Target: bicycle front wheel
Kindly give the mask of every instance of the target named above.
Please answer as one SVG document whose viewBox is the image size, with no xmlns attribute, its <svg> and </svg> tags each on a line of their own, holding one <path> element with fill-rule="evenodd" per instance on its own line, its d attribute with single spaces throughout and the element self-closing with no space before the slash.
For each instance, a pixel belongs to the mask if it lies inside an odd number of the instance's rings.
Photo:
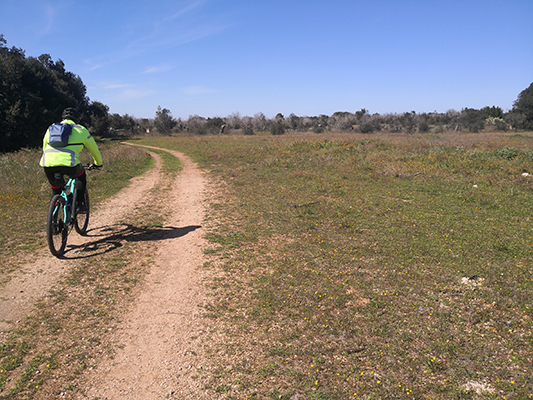
<svg viewBox="0 0 533 400">
<path fill-rule="evenodd" d="M 89 203 L 89 195 L 88 190 L 89 189 L 85 188 L 84 203 L 87 209 L 83 213 L 75 211 L 74 218 L 74 226 L 76 231 L 81 235 L 86 235 L 89 221 L 90 210 Z M 72 208 L 77 211 L 77 192 L 74 198 L 74 203 L 75 207 Z"/>
<path fill-rule="evenodd" d="M 61 257 L 64 253 L 67 241 L 68 233 L 68 229 L 65 223 L 64 207 L 65 201 L 61 195 L 56 194 L 51 199 L 48 212 L 47 225 L 47 237 L 49 248 L 52 254 L 57 257 Z"/>
</svg>

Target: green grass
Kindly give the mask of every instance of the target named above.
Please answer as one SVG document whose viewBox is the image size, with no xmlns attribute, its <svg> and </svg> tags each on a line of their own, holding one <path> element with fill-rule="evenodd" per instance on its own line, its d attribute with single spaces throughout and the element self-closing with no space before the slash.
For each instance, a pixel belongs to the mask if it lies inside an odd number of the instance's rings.
<svg viewBox="0 0 533 400">
<path fill-rule="evenodd" d="M 110 343 L 109 335 L 118 325 L 122 316 L 134 299 L 135 287 L 143 279 L 153 262 L 154 238 L 164 236 L 164 230 L 158 229 L 165 222 L 165 211 L 160 204 L 171 181 L 162 179 L 150 195 L 127 215 L 116 230 L 88 245 L 108 250 L 97 256 L 80 258 L 50 292 L 44 293 L 34 312 L 16 324 L 10 332 L 4 333 L 0 347 L 0 399 L 45 399 L 61 397 L 72 398 L 80 384 L 79 380 L 85 370 L 96 366 L 96 360 L 104 354 L 112 354 L 115 349 Z M 127 183 L 128 179 L 145 171 L 153 163 L 143 150 L 134 147 L 105 144 L 100 146 L 105 161 L 105 170 L 90 173 L 89 182 L 92 199 L 97 202 L 116 192 Z M 30 166 L 38 156 L 38 151 L 25 151 L 17 154 L 3 155 L 1 160 L 10 167 L 2 170 L 2 180 L 7 176 L 14 176 L 11 193 L 19 197 L 32 185 L 22 180 L 31 178 L 19 172 L 25 156 Z M 164 156 L 163 162 L 164 177 L 173 176 L 179 171 L 179 162 L 174 158 Z M 10 240 L 26 243 L 34 233 L 19 230 L 11 232 Z M 48 187 L 41 182 L 43 202 L 35 213 L 45 215 Z M 38 166 L 34 172 L 34 181 L 27 181 L 32 184 L 45 180 L 41 170 Z M 2 276 L 7 279 L 12 261 L 8 261 L 2 268 Z M 22 214 L 23 222 L 31 225 L 31 214 Z M 16 253 L 22 257 L 25 253 L 19 249 Z M 17 188 L 17 182 L 24 183 Z"/>
<path fill-rule="evenodd" d="M 521 175 L 533 171 L 532 134 L 481 136 L 379 136 L 325 136 L 160 138 L 149 143 L 184 150 L 225 183 L 227 195 L 211 206 L 213 225 L 207 238 L 212 244 L 210 265 L 219 267 L 225 274 L 210 285 L 216 299 L 205 310 L 225 334 L 225 343 L 205 345 L 214 360 L 212 380 L 204 380 L 205 387 L 233 398 L 291 398 L 296 394 L 312 399 L 381 398 L 461 399 L 478 398 L 532 398 L 533 386 L 531 371 L 533 348 L 533 270 L 531 266 L 533 239 L 533 177 Z"/>
<path fill-rule="evenodd" d="M 0 257 L 4 260 L 8 257 L 21 258 L 21 253 L 33 251 L 38 248 L 46 245 L 45 231 L 47 207 L 51 194 L 51 190 L 39 162 L 41 151 L 24 149 L 18 152 L 0 155 L 0 184 L 2 188 L 0 195 Z M 103 143 L 99 145 L 104 161 L 104 170 L 88 171 L 88 185 L 91 196 L 91 203 L 95 205 L 105 198 L 115 193 L 123 187 L 127 185 L 130 178 L 147 170 L 151 162 L 151 158 L 147 156 L 145 152 L 139 149 L 112 143 Z M 83 163 L 88 163 L 93 160 L 86 150 L 82 155 L 81 159 Z"/>
<path fill-rule="evenodd" d="M 463 134 L 366 136 L 360 135 L 165 137 L 137 142 L 179 150 L 189 154 L 209 172 L 216 195 L 208 209 L 209 241 L 204 268 L 215 269 L 215 277 L 209 282 L 210 302 L 204 307 L 217 340 L 205 340 L 201 350 L 210 360 L 198 378 L 212 397 L 272 399 L 383 399 L 387 398 L 450 399 L 525 399 L 533 397 L 531 371 L 533 348 L 533 270 L 531 266 L 533 239 L 532 203 L 533 177 L 521 175 L 533 171 L 533 133 L 480 135 Z M 12 395 L 0 394 L 6 398 L 46 398 L 52 375 L 65 384 L 63 390 L 75 394 L 78 372 L 94 365 L 102 351 L 114 351 L 106 340 L 107 329 L 118 324 L 124 304 L 119 301 L 143 278 L 149 258 L 135 271 L 129 271 L 133 243 L 128 243 L 102 259 L 80 263 L 36 315 L 29 318 L 17 333 L 0 345 L 0 386 L 11 387 Z M 161 225 L 161 210 L 142 207 L 144 226 Z"/>
</svg>

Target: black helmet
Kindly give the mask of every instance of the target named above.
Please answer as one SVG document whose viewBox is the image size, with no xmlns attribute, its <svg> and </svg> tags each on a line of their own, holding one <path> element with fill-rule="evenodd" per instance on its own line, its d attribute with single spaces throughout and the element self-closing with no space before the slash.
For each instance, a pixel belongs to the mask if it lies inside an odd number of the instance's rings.
<svg viewBox="0 0 533 400">
<path fill-rule="evenodd" d="M 69 119 L 74 121 L 75 122 L 79 122 L 81 118 L 81 113 L 75 108 L 70 107 L 68 108 L 67 108 L 63 111 L 62 116 L 63 119 Z"/>
</svg>

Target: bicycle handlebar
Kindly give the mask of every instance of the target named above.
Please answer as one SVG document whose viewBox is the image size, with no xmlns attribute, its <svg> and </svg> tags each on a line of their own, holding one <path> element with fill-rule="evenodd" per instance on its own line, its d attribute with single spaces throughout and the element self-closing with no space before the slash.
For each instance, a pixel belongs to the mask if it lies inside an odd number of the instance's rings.
<svg viewBox="0 0 533 400">
<path fill-rule="evenodd" d="M 99 169 L 103 167 L 102 166 L 98 166 L 93 164 L 84 165 L 82 164 L 83 167 L 87 170 Z"/>
</svg>

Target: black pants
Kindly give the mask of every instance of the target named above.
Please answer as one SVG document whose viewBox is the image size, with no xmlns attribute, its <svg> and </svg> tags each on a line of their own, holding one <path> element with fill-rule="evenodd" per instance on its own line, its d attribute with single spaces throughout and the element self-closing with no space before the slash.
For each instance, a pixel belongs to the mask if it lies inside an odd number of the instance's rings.
<svg viewBox="0 0 533 400">
<path fill-rule="evenodd" d="M 84 198 L 86 185 L 86 174 L 84 169 L 81 164 L 79 164 L 73 167 L 66 167 L 62 166 L 52 167 L 44 167 L 44 171 L 54 194 L 60 194 L 63 189 L 65 184 L 64 175 L 66 175 L 70 178 L 77 178 L 78 204 L 82 203 Z"/>
</svg>

